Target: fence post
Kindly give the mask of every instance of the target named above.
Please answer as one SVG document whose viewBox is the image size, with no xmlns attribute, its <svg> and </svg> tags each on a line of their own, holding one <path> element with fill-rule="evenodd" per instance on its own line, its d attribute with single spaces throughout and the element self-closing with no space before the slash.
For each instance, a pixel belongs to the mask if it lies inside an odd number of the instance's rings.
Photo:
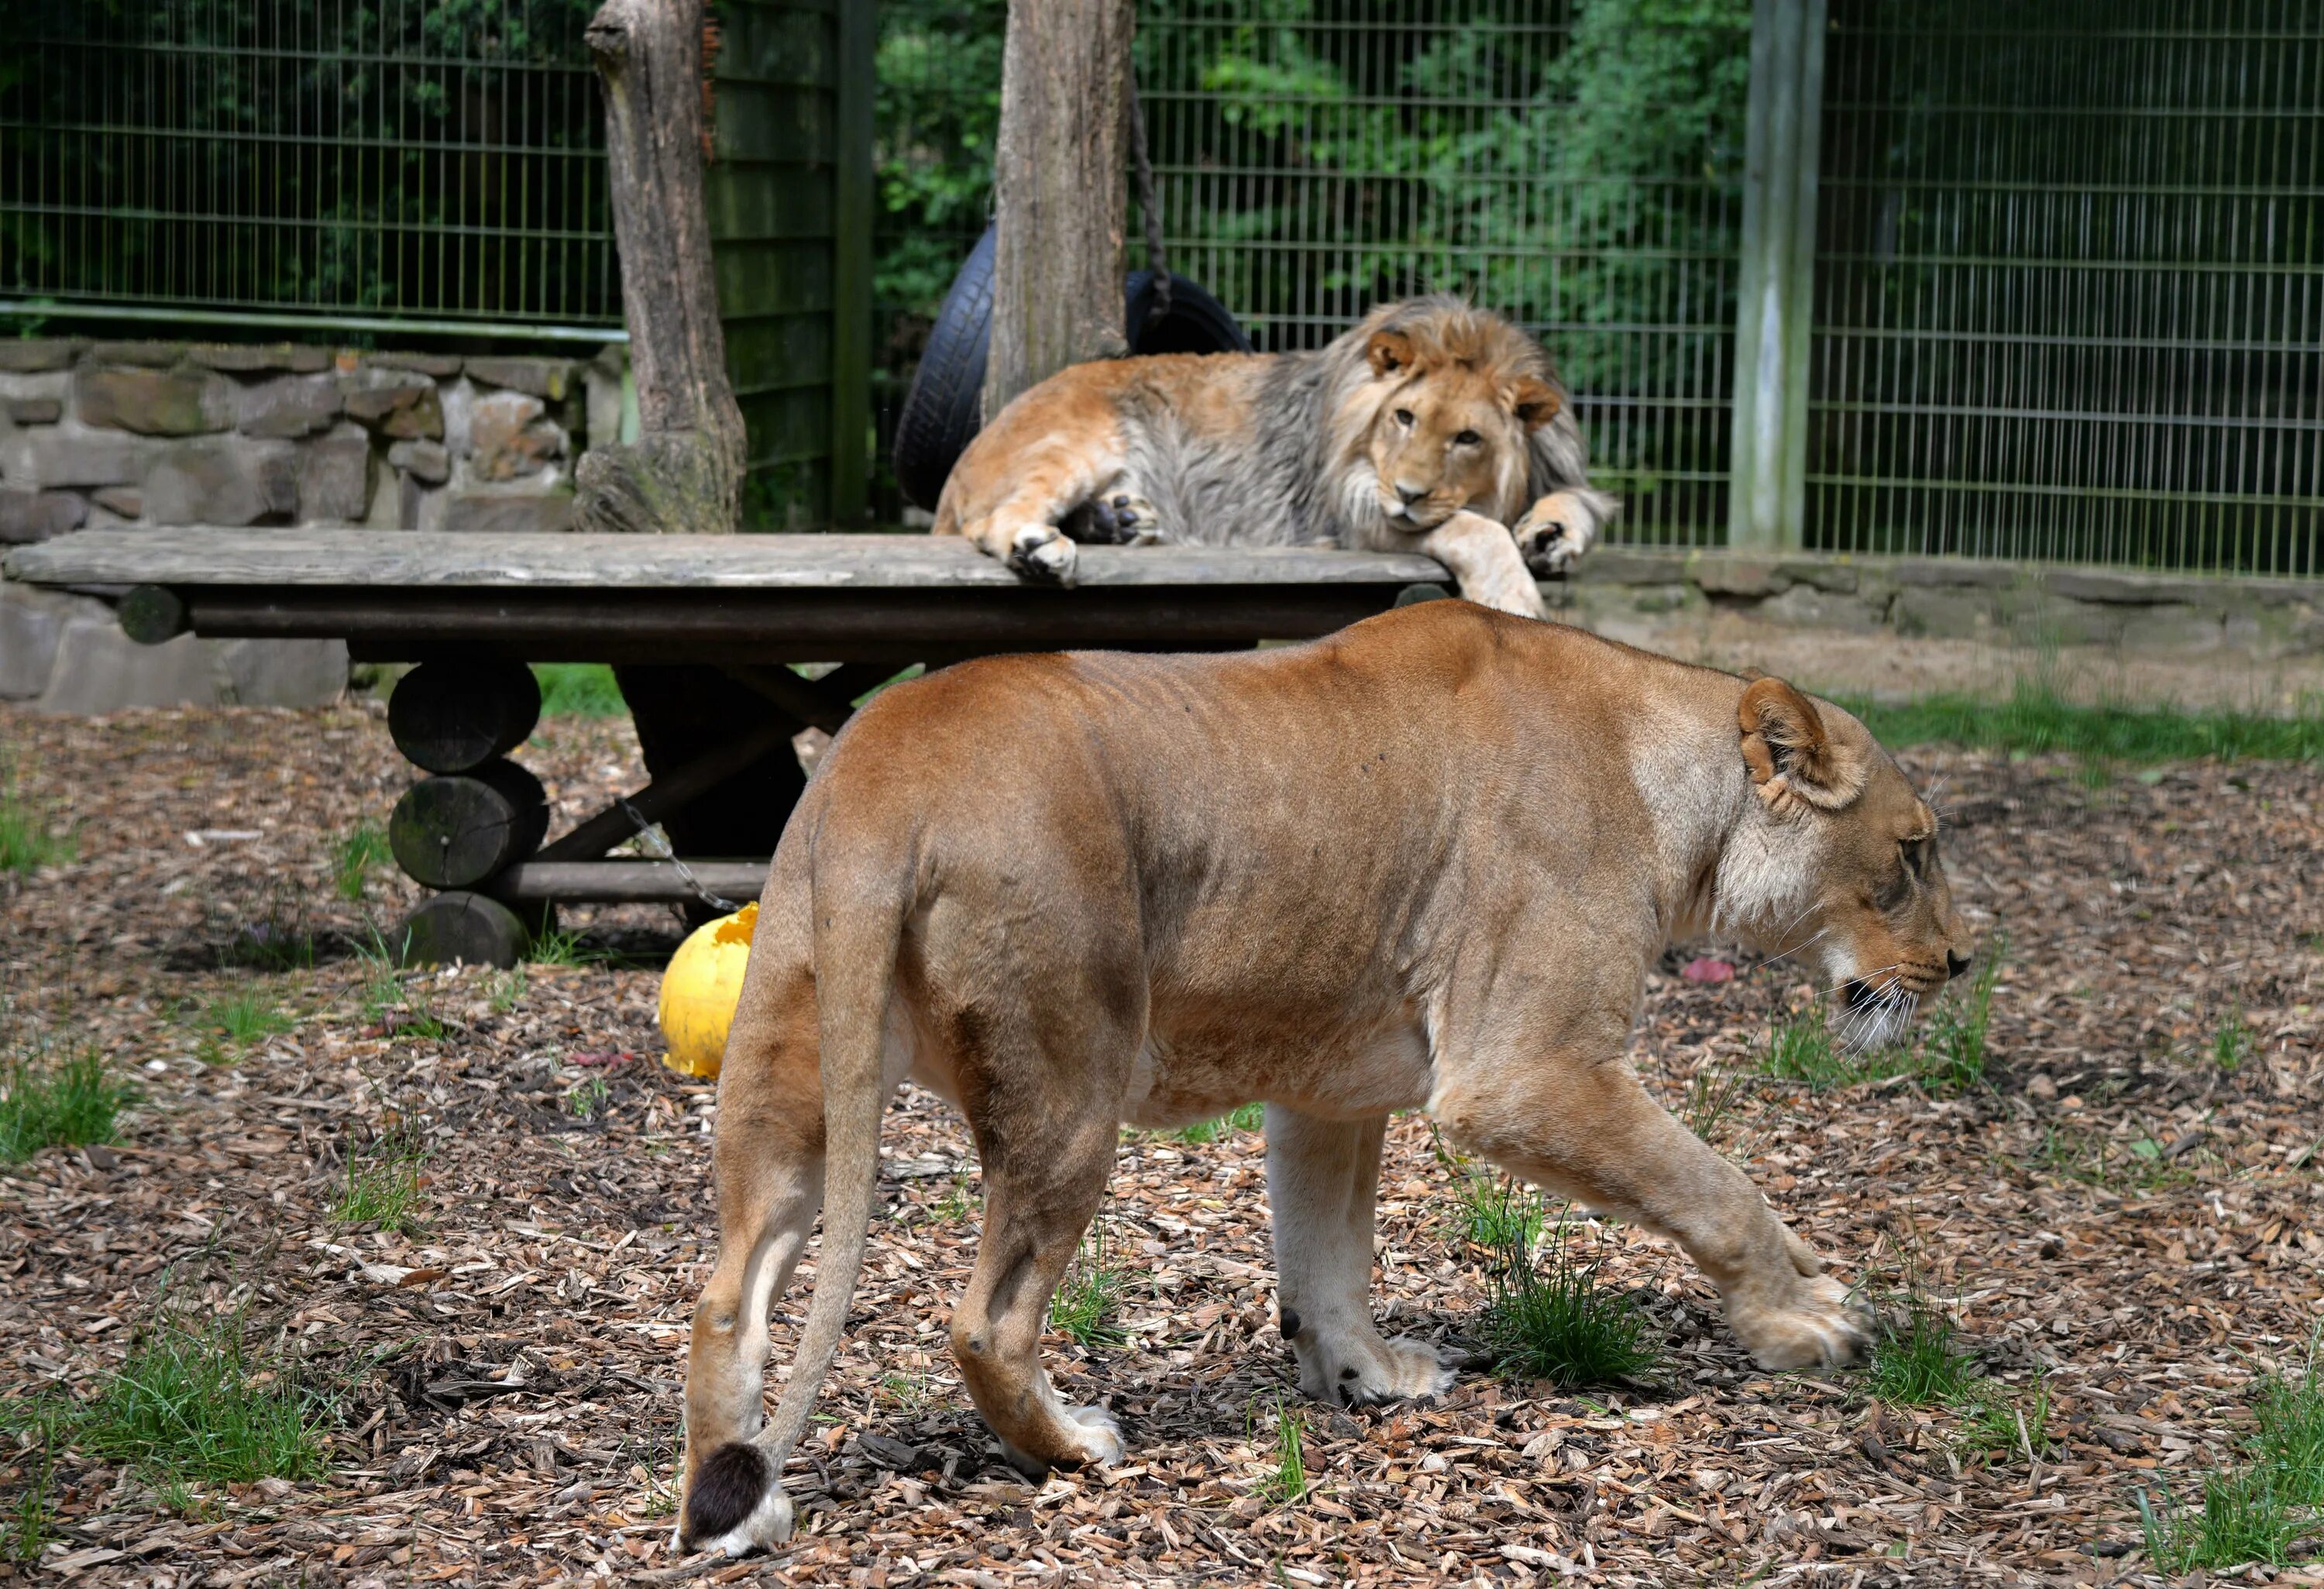
<svg viewBox="0 0 2324 1589">
<path fill-rule="evenodd" d="M 1754 0 L 1738 313 L 1729 542 L 1732 546 L 1779 550 L 1803 545 L 1819 141 L 1826 0 Z"/>
</svg>

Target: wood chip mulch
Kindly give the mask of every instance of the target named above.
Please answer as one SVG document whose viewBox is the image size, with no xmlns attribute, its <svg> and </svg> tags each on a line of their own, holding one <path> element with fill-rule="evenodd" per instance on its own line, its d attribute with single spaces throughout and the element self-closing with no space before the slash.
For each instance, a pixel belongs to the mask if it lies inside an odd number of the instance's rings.
<svg viewBox="0 0 2324 1589">
<path fill-rule="evenodd" d="M 659 1064 L 653 962 L 678 937 L 666 911 L 567 915 L 631 962 L 425 975 L 404 990 L 442 1035 L 365 1008 L 371 970 L 350 947 L 415 897 L 383 868 L 348 902 L 331 885 L 332 848 L 408 781 L 374 708 L 143 713 L 82 722 L 0 711 L 20 792 L 75 825 L 77 860 L 0 883 L 0 1043 L 96 1044 L 143 1089 L 117 1142 L 0 1168 L 0 1400 L 91 1392 L 134 1345 L 158 1302 L 230 1315 L 339 1394 L 327 1478 L 178 1490 L 69 1449 L 53 1455 L 54 1542 L 0 1577 L 161 1585 L 751 1582 L 878 1585 L 1113 1583 L 2084 1584 L 2155 1580 L 2138 1540 L 2141 1489 L 2186 1495 L 2243 1437 L 2254 1377 L 2300 1362 L 2324 1314 L 2324 769 L 2181 764 L 2090 782 L 2067 763 L 1921 750 L 1904 760 L 1941 793 L 1951 878 L 1979 931 L 2007 930 L 1987 1085 L 1949 1099 L 1898 1081 L 1816 1093 L 1757 1076 L 1716 1136 L 1844 1273 L 1886 1296 L 1915 1283 L 1952 1310 L 1986 1372 L 2021 1403 L 2047 1383 L 2048 1439 L 2033 1451 L 1966 1451 L 1952 1411 L 1877 1405 L 1859 1373 L 1768 1376 L 1736 1348 L 1706 1284 L 1669 1246 L 1601 1223 L 1577 1237 L 1648 1312 L 1666 1353 L 1655 1384 L 1580 1395 L 1471 1372 L 1440 1402 L 1354 1414 L 1301 1404 L 1275 1326 L 1259 1133 L 1198 1146 L 1126 1132 L 1104 1222 L 1125 1271 L 1124 1344 L 1089 1352 L 1053 1335 L 1048 1360 L 1067 1400 L 1108 1401 L 1131 1436 L 1125 1466 L 1028 1485 L 1001 1464 L 947 1360 L 943 1326 L 975 1241 L 977 1173 L 960 1122 L 931 1097 L 907 1095 L 888 1119 L 883 1220 L 818 1432 L 788 1477 L 802 1528 L 779 1557 L 739 1564 L 673 1556 L 669 1514 L 687 1316 L 714 1239 L 705 1181 L 714 1095 Z M 1466 1350 L 1488 1288 L 1422 1119 L 1396 1122 L 1381 1194 L 1379 1299 L 1389 1328 Z M 1678 1107 L 1696 1073 L 1738 1069 L 1803 979 L 1782 964 L 1691 984 L 1674 956 L 1652 984 L 1634 1059 Z M 626 724 L 554 720 L 525 753 L 568 820 L 641 778 Z M 335 1222 L 347 1155 L 391 1132 L 417 1133 L 428 1150 L 410 1234 Z M 297 1023 L 222 1061 L 203 1008 L 256 989 Z M 1301 1419 L 1308 1493 L 1276 1499 L 1279 1409 Z M 35 1478 L 36 1452 L 0 1439 L 0 1520 Z M 253 970 L 250 950 L 313 934 L 310 968 Z M 2240 1065 L 2213 1063 L 2213 1036 L 2232 1017 L 2251 1033 Z M 806 1305 L 797 1289 L 778 1306 L 778 1365 Z M 2248 1579 L 2319 1582 L 2310 1566 Z"/>
</svg>

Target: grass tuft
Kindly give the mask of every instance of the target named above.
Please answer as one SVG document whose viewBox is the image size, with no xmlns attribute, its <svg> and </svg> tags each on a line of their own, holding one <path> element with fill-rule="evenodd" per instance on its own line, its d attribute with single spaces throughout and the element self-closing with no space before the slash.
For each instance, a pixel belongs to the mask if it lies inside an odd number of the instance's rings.
<svg viewBox="0 0 2324 1589">
<path fill-rule="evenodd" d="M 1052 1299 L 1049 1316 L 1055 1328 L 1086 1349 L 1119 1347 L 1128 1337 L 1119 1322 L 1123 1278 L 1110 1263 L 1103 1224 L 1095 1223 L 1084 1242 L 1073 1269 Z"/>
<path fill-rule="evenodd" d="M 32 1437 L 32 1448 L 21 1455 L 17 1475 L 23 1487 L 12 1507 L 0 1517 L 0 1560 L 28 1564 L 39 1561 L 48 1544 L 60 1537 L 55 1528 L 52 1495 L 56 1425 L 53 1410 L 42 1407 L 23 1421 Z M 14 1419 L 0 1419 L 1 1427 Z"/>
<path fill-rule="evenodd" d="M 2205 1474 L 2200 1507 L 2181 1503 L 2166 1487 L 2156 1496 L 2142 1492 L 2137 1496 L 2148 1551 L 2157 1568 L 2173 1574 L 2226 1569 L 2253 1563 L 2287 1566 L 2324 1539 L 2324 1387 L 2317 1381 L 2317 1340 L 2311 1339 L 2306 1364 L 2297 1379 L 2272 1375 L 2258 1382 L 2252 1403 L 2256 1432 L 2246 1442 L 2246 1461 Z"/>
<path fill-rule="evenodd" d="M 547 965 L 573 966 L 604 963 L 609 958 L 603 951 L 586 946 L 579 933 L 552 928 L 533 938 L 525 957 L 530 963 Z"/>
<path fill-rule="evenodd" d="M 51 1426 L 52 1436 L 100 1461 L 127 1465 L 152 1478 L 184 1483 L 244 1483 L 263 1478 L 312 1479 L 327 1470 L 325 1431 L 335 1412 L 330 1400 L 305 1383 L 295 1364 L 248 1351 L 241 1313 L 198 1318 L 181 1307 L 159 1311 L 127 1359 L 84 1401 L 61 1397 L 11 1408 L 11 1421 L 39 1419 Z"/>
<path fill-rule="evenodd" d="M 2255 1038 L 2239 1004 L 2230 1006 L 2215 1030 L 2210 1047 L 2210 1059 L 2219 1070 L 2231 1073 L 2239 1068 L 2256 1050 Z"/>
<path fill-rule="evenodd" d="M 267 1038 L 290 1031 L 294 1028 L 294 1020 L 258 990 L 247 990 L 212 1000 L 203 1011 L 202 1024 L 207 1032 L 221 1036 L 235 1049 L 246 1049 L 263 1042 Z"/>
<path fill-rule="evenodd" d="M 1278 1396 L 1277 1405 L 1276 1470 L 1263 1486 L 1264 1497 L 1277 1506 L 1296 1502 L 1306 1494 L 1309 1485 L 1304 1462 L 1302 1419 L 1296 1410 L 1286 1408 Z"/>
<path fill-rule="evenodd" d="M 610 665 L 582 663 L 533 664 L 541 692 L 541 715 L 544 718 L 558 716 L 605 717 L 625 716 L 628 710 Z"/>
<path fill-rule="evenodd" d="M 2007 951 L 2007 935 L 1997 933 L 1987 947 L 1983 961 L 1964 992 L 1940 999 L 1932 1008 L 1923 1034 L 1919 1068 L 1923 1079 L 1940 1091 L 1960 1092 L 1984 1080 L 1987 1057 L 1987 1039 L 1995 986 Z"/>
<path fill-rule="evenodd" d="M 1189 1144 L 1203 1145 L 1222 1140 L 1236 1132 L 1260 1130 L 1264 1122 L 1264 1104 L 1251 1103 L 1240 1106 L 1224 1116 L 1194 1123 L 1167 1133 L 1173 1140 Z"/>
<path fill-rule="evenodd" d="M 1631 1298 L 1600 1289 L 1598 1262 L 1577 1256 L 1571 1243 L 1569 1220 L 1562 1215 L 1550 1232 L 1538 1261 L 1526 1245 L 1503 1248 L 1499 1268 L 1491 1277 L 1494 1295 L 1480 1317 L 1480 1333 L 1496 1354 L 1499 1372 L 1523 1379 L 1549 1381 L 1569 1390 L 1643 1380 L 1655 1371 L 1661 1353 L 1651 1339 L 1649 1321 Z"/>
<path fill-rule="evenodd" d="M 1969 1398 L 1981 1378 L 1971 1354 L 1960 1347 L 1958 1326 L 1940 1310 L 1916 1296 L 1907 1302 L 1900 1316 L 1884 1319 L 1877 1333 L 1868 1376 L 1868 1392 L 1886 1403 L 1904 1406 L 1959 1405 Z"/>
<path fill-rule="evenodd" d="M 414 1226 L 410 1209 L 418 1197 L 420 1169 L 426 1157 L 425 1148 L 413 1132 L 392 1128 L 361 1149 L 351 1150 L 346 1158 L 341 1191 L 332 1209 L 332 1218 L 341 1224 L 374 1225 L 383 1231 L 410 1231 Z"/>
<path fill-rule="evenodd" d="M 51 831 L 42 815 L 32 805 L 14 793 L 5 765 L 0 765 L 0 873 L 29 873 L 42 867 L 70 863 L 77 855 L 77 843 L 69 833 L 60 835 Z"/>
<path fill-rule="evenodd" d="M 77 1146 L 114 1141 L 118 1113 L 133 1098 L 134 1089 L 112 1078 L 99 1051 L 86 1048 L 60 1060 L 51 1060 L 44 1052 L 17 1053 L 0 1061 L 0 1163 L 22 1162 L 51 1146 Z"/>
<path fill-rule="evenodd" d="M 2311 703 L 2298 716 L 2281 717 L 2220 710 L 2075 704 L 2039 680 L 2021 679 L 2006 700 L 1992 700 L 1960 694 L 1941 694 L 1895 705 L 1853 697 L 1840 700 L 1887 747 L 1935 743 L 2017 753 L 2067 753 L 2098 762 L 2148 762 L 2209 758 L 2295 761 L 2324 760 L 2324 715 Z"/>
<path fill-rule="evenodd" d="M 366 822 L 342 837 L 333 849 L 332 873 L 335 891 L 343 901 L 358 901 L 363 898 L 366 879 L 371 871 L 388 863 L 392 855 L 384 830 Z"/>
</svg>

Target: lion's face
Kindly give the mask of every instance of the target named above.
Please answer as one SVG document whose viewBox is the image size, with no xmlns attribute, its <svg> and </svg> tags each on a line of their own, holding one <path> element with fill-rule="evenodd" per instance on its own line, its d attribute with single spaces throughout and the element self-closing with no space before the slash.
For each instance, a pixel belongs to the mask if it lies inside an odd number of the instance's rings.
<svg viewBox="0 0 2324 1589">
<path fill-rule="evenodd" d="M 1364 444 L 1378 509 L 1395 527 L 1416 532 L 1434 527 L 1467 507 L 1498 518 L 1514 511 L 1527 480 L 1527 433 L 1552 420 L 1561 404 L 1556 390 L 1534 376 L 1500 372 L 1471 361 L 1419 356 L 1410 337 L 1385 329 L 1372 336 L 1366 349 L 1373 377 L 1366 395 L 1375 402 Z"/>
<path fill-rule="evenodd" d="M 1841 1032 L 1854 1047 L 1873 1047 L 1903 1037 L 1919 1007 L 1970 965 L 1971 942 L 1940 862 L 1936 816 L 1861 724 L 1835 707 L 1819 707 L 1781 679 L 1761 679 L 1746 688 L 1738 713 L 1743 757 L 1771 824 L 1761 850 L 1771 876 L 1779 870 L 1791 886 L 1752 886 L 1750 860 L 1738 865 L 1743 895 L 1760 904 L 1746 929 L 1768 951 L 1799 953 L 1842 998 Z"/>
</svg>

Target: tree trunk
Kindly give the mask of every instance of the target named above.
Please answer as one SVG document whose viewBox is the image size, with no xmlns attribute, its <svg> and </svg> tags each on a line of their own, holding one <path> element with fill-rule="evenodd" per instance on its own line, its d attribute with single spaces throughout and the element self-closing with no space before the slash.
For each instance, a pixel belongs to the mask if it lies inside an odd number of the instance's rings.
<svg viewBox="0 0 2324 1589">
<path fill-rule="evenodd" d="M 982 410 L 988 423 L 1013 396 L 1073 363 L 1126 353 L 1123 315 L 1127 88 L 1133 23 L 1132 0 L 1010 0 L 1005 45 L 1001 108 L 996 150 L 997 231 L 990 350 Z"/>
<path fill-rule="evenodd" d="M 606 99 L 610 193 L 641 429 L 637 444 L 589 449 L 576 468 L 576 522 L 584 530 L 674 532 L 730 532 L 739 529 L 741 488 L 746 456 L 743 421 L 727 379 L 703 194 L 702 0 L 606 0 L 586 30 Z"/>
</svg>

